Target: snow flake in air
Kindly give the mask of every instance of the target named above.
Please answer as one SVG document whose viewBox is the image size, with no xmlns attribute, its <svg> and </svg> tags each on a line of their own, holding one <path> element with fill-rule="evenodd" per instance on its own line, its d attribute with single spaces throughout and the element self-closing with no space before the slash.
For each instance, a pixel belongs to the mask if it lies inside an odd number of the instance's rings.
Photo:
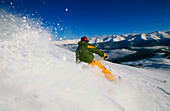
<svg viewBox="0 0 170 111">
<path fill-rule="evenodd" d="M 68 9 L 68 8 L 65 9 L 67 13 Z"/>
</svg>

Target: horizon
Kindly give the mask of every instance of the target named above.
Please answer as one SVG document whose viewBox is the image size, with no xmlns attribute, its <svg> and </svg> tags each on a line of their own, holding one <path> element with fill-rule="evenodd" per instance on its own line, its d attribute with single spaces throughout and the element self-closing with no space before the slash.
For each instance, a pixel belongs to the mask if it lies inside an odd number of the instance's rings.
<svg viewBox="0 0 170 111">
<path fill-rule="evenodd" d="M 24 14 L 32 14 L 36 17 L 41 19 L 43 23 L 46 23 L 45 27 L 53 27 L 52 32 L 54 34 L 53 39 L 56 40 L 60 40 L 61 37 L 63 40 L 70 39 L 70 40 L 74 39 L 78 39 L 84 36 L 91 38 L 95 36 L 110 35 L 115 35 L 139 33 L 149 33 L 157 31 L 166 31 L 170 30 L 170 15 L 169 0 L 137 0 L 139 1 L 131 0 L 118 0 L 120 1 L 114 0 L 76 0 L 0 0 L 0 6 L 1 8 L 5 6 L 9 7 L 15 7 L 14 10 L 19 13 Z"/>
<path fill-rule="evenodd" d="M 95 38 L 99 38 L 97 37 L 101 38 L 99 37 L 103 38 L 106 38 L 111 36 L 115 36 L 113 35 L 118 36 L 125 35 L 136 34 L 134 36 L 138 35 L 139 34 L 151 34 L 156 32 L 160 32 L 158 31 L 153 31 L 155 32 L 142 33 L 134 33 L 120 34 L 109 35 L 95 36 L 89 38 L 88 36 L 89 40 Z M 80 38 L 72 39 L 59 40 L 55 41 L 59 43 L 63 41 L 68 41 L 81 40 L 81 36 Z M 170 30 L 167 30 L 163 31 L 159 31 L 162 32 L 166 32 L 170 31 Z"/>
</svg>

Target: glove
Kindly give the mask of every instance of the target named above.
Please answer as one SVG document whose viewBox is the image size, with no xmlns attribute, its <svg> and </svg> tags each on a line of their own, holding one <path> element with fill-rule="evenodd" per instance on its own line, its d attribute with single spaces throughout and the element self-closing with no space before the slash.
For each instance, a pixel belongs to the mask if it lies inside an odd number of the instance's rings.
<svg viewBox="0 0 170 111">
<path fill-rule="evenodd" d="M 107 58 L 106 54 L 104 52 L 104 59 Z"/>
</svg>

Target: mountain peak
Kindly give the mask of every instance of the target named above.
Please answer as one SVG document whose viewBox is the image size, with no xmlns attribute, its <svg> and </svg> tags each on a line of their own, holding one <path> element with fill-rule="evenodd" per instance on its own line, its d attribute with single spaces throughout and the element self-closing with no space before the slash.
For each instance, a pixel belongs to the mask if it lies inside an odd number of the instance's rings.
<svg viewBox="0 0 170 111">
<path fill-rule="evenodd" d="M 125 40 L 131 42 L 145 40 L 158 40 L 163 39 L 170 38 L 170 30 L 166 31 L 157 31 L 150 33 L 135 33 L 117 35 L 109 35 L 109 36 L 107 35 L 97 36 L 89 39 L 89 40 L 91 44 L 98 43 L 116 42 L 124 41 Z M 56 41 L 56 44 L 77 44 L 77 42 L 81 39 L 76 39 L 74 40 L 70 40 Z"/>
</svg>

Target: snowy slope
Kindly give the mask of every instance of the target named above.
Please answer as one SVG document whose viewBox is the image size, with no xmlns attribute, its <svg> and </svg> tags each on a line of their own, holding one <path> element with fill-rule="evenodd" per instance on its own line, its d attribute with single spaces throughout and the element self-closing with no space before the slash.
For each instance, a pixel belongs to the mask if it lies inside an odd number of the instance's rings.
<svg viewBox="0 0 170 111">
<path fill-rule="evenodd" d="M 2 12 L 1 10 L 0 23 L 1 28 L 0 33 L 0 82 L 0 111 L 72 111 L 170 111 L 170 77 L 169 72 L 167 72 L 156 70 L 151 70 L 135 68 L 123 65 L 115 64 L 109 62 L 103 61 L 102 62 L 116 77 L 121 76 L 121 80 L 117 79 L 117 83 L 112 83 L 104 78 L 103 75 L 99 69 L 94 67 L 90 67 L 86 64 L 75 64 L 75 56 L 73 52 L 55 46 L 55 44 L 50 39 L 50 33 L 43 29 L 33 21 L 29 21 L 29 19 L 24 17 L 24 18 L 9 14 L 8 12 Z M 33 23 L 31 26 L 29 22 Z"/>
</svg>

